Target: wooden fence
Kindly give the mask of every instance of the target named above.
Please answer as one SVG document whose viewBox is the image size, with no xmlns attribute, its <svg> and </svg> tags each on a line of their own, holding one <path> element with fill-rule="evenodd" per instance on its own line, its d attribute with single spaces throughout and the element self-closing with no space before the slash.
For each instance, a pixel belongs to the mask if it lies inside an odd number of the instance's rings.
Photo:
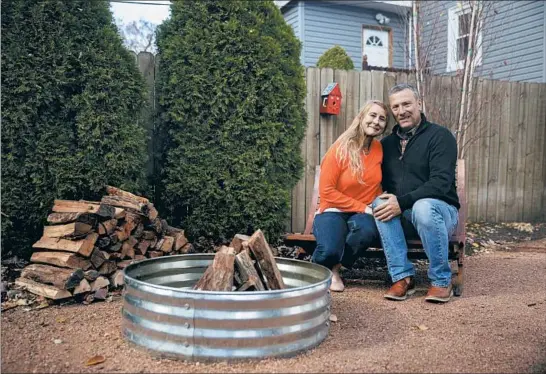
<svg viewBox="0 0 546 374">
<path fill-rule="evenodd" d="M 477 97 L 470 111 L 475 114 L 474 125 L 469 127 L 467 138 L 475 140 L 468 148 L 466 162 L 468 217 L 470 221 L 506 222 L 511 221 L 546 221 L 546 91 L 546 84 L 499 81 L 480 79 L 476 82 Z M 305 164 L 304 175 L 292 192 L 292 214 L 286 230 L 302 233 L 309 210 L 315 174 L 315 168 L 331 145 L 350 124 L 366 100 L 376 99 L 388 102 L 387 92 L 394 84 L 404 82 L 413 83 L 416 78 L 406 73 L 397 73 L 373 71 L 351 71 L 311 68 L 306 68 L 307 93 L 305 104 L 308 115 L 306 135 L 300 147 Z M 429 79 L 424 86 L 427 117 L 432 121 L 452 128 L 457 119 L 461 93 L 457 77 L 437 76 Z M 336 116 L 319 115 L 320 92 L 331 82 L 338 82 L 343 96 L 341 113 Z M 151 102 L 155 103 L 154 80 L 158 65 L 152 54 L 140 53 L 137 57 L 137 63 L 148 84 Z M 150 112 L 148 129 L 153 129 L 154 115 Z M 391 129 L 393 124 L 392 119 L 388 122 Z"/>
</svg>

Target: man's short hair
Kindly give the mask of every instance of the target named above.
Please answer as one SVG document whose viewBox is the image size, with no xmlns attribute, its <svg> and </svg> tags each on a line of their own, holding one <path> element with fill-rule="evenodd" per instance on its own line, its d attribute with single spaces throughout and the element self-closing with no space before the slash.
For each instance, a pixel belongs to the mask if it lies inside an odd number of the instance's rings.
<svg viewBox="0 0 546 374">
<path fill-rule="evenodd" d="M 390 96 L 403 90 L 408 89 L 412 91 L 414 95 L 417 100 L 420 100 L 420 95 L 418 91 L 413 85 L 405 83 L 401 83 L 392 87 L 388 92 L 388 96 Z"/>
</svg>

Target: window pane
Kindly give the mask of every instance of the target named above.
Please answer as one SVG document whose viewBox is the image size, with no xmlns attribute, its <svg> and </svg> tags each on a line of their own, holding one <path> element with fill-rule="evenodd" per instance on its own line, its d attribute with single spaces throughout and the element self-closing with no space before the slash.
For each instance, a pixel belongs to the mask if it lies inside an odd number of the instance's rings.
<svg viewBox="0 0 546 374">
<path fill-rule="evenodd" d="M 459 36 L 469 34 L 470 30 L 471 16 L 470 12 L 466 14 L 463 14 L 459 16 Z"/>
<path fill-rule="evenodd" d="M 466 57 L 468 50 L 468 40 L 469 42 L 468 36 L 460 38 L 457 41 L 457 59 L 460 60 L 464 60 Z"/>
</svg>

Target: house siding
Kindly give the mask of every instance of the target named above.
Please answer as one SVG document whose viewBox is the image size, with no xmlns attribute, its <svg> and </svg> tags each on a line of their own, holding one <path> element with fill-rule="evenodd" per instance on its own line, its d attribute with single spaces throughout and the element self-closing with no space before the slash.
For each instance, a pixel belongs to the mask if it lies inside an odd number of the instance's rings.
<svg viewBox="0 0 546 374">
<path fill-rule="evenodd" d="M 326 51 L 336 45 L 342 46 L 351 58 L 356 69 L 361 71 L 362 61 L 362 38 L 363 26 L 367 25 L 374 26 L 380 26 L 374 16 L 379 12 L 391 19 L 387 27 L 392 28 L 393 68 L 407 68 L 406 57 L 406 26 L 405 15 L 371 9 L 339 4 L 307 1 L 293 1 L 281 9 L 287 23 L 293 27 L 295 33 L 303 44 L 301 60 L 304 66 L 316 66 L 319 57 Z"/>
<path fill-rule="evenodd" d="M 494 11 L 487 15 L 483 32 L 482 65 L 476 69 L 476 74 L 493 79 L 519 81 L 546 82 L 545 71 L 545 18 L 546 6 L 544 1 L 508 1 L 504 2 L 495 2 L 493 6 Z M 453 74 L 453 72 L 446 72 L 448 43 L 447 39 L 448 27 L 448 10 L 457 5 L 456 1 L 421 2 L 421 25 L 423 29 L 423 40 L 431 44 L 429 61 L 435 74 Z"/>
</svg>

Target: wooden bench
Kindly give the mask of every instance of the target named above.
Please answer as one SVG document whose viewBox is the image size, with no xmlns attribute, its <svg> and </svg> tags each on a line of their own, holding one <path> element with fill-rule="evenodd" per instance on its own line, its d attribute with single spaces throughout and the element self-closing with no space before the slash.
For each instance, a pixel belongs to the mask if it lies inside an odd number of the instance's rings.
<svg viewBox="0 0 546 374">
<path fill-rule="evenodd" d="M 449 243 L 449 259 L 454 261 L 453 271 L 454 275 L 452 280 L 455 296 L 460 296 L 463 291 L 464 277 L 463 267 L 464 261 L 466 236 L 465 225 L 467 213 L 467 207 L 465 193 L 465 175 L 464 162 L 459 161 L 457 165 L 456 174 L 456 178 L 457 192 L 460 204 L 458 225 L 454 233 L 450 238 Z M 312 232 L 313 222 L 315 213 L 318 208 L 319 199 L 318 188 L 320 169 L 318 165 L 316 169 L 311 206 L 303 235 L 299 233 L 288 234 L 283 237 L 284 243 L 287 245 L 300 247 L 306 254 L 312 254 L 316 246 L 316 240 Z M 421 240 L 408 240 L 408 258 L 413 259 L 427 259 Z M 363 257 L 371 258 L 384 257 L 384 252 L 381 250 L 368 250 L 363 253 Z"/>
</svg>

